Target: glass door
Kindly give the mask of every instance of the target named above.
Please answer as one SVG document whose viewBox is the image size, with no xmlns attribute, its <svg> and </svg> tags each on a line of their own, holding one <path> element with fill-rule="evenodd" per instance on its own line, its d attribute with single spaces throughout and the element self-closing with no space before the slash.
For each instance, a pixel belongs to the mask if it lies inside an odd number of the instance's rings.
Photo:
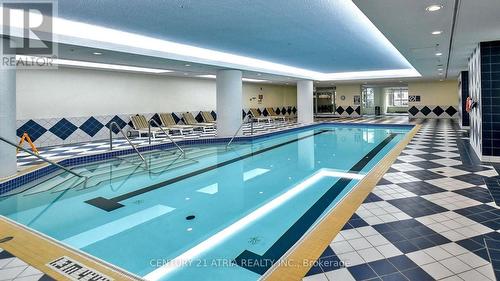
<svg viewBox="0 0 500 281">
<path fill-rule="evenodd" d="M 374 88 L 364 87 L 362 89 L 362 104 L 361 109 L 362 115 L 375 115 L 375 103 Z"/>
<path fill-rule="evenodd" d="M 317 115 L 329 115 L 334 114 L 336 109 L 335 106 L 335 89 L 327 88 L 329 89 L 317 89 L 317 90 L 314 94 L 314 114 Z"/>
</svg>

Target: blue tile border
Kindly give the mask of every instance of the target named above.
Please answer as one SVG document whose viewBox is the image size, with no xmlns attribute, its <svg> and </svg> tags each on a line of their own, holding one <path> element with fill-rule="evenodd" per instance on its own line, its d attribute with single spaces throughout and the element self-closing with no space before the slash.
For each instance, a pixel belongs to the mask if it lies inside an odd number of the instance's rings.
<svg viewBox="0 0 500 281">
<path fill-rule="evenodd" d="M 245 136 L 235 137 L 232 143 L 246 143 L 269 138 L 275 136 L 307 129 L 315 128 L 319 128 L 331 125 L 335 125 L 341 127 L 381 127 L 390 129 L 393 128 L 402 128 L 412 129 L 415 125 L 407 124 L 384 124 L 362 123 L 323 122 L 297 127 L 279 131 L 266 133 L 253 136 Z M 50 165 L 39 168 L 33 171 L 7 180 L 0 183 L 0 195 L 10 191 L 48 175 L 59 169 L 57 167 Z M 56 162 L 62 166 L 69 167 L 101 161 L 107 160 L 117 156 L 129 155 L 136 152 L 131 148 L 129 149 L 117 150 L 71 158 L 64 159 Z M 177 142 L 178 145 L 187 146 L 205 144 L 215 144 L 226 143 L 231 139 L 228 137 L 223 137 L 219 138 L 211 138 L 191 140 L 182 140 Z M 137 147 L 140 152 L 174 148 L 174 143 L 163 143 L 152 145 Z"/>
</svg>

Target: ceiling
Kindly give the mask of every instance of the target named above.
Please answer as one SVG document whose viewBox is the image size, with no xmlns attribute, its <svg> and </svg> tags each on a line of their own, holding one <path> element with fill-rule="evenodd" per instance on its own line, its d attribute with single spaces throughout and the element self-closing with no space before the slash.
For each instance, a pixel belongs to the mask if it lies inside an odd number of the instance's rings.
<svg viewBox="0 0 500 281">
<path fill-rule="evenodd" d="M 467 70 L 468 59 L 479 42 L 500 40 L 500 1 L 496 0 L 379 0 L 375 1 L 363 0 L 352 0 L 422 75 L 422 79 L 456 79 L 460 71 Z M 435 12 L 429 13 L 424 9 L 431 4 L 441 4 L 444 8 Z M 443 31 L 442 35 L 432 35 L 431 32 L 438 30 Z M 455 10 L 456 12 L 454 31 L 452 35 Z M 443 76 L 439 75 L 439 68 L 443 68 Z M 439 57 L 434 54 L 440 51 L 443 55 Z"/>
<path fill-rule="evenodd" d="M 115 29 L 156 38 L 263 60 L 324 73 L 387 70 L 412 68 L 409 64 L 390 44 L 363 15 L 351 1 L 341 0 L 216 0 L 174 0 L 170 1 L 156 0 L 131 0 L 118 2 L 109 0 L 58 0 L 58 17 L 71 20 Z"/>
<path fill-rule="evenodd" d="M 244 70 L 244 78 L 263 79 L 285 84 L 304 78 L 310 79 L 317 74 L 397 69 L 413 67 L 423 76 L 414 78 L 388 78 L 318 79 L 317 85 L 324 86 L 340 83 L 404 83 L 414 80 L 456 79 L 458 72 L 467 69 L 467 60 L 477 43 L 483 41 L 500 40 L 500 0 L 352 0 L 272 0 L 169 0 L 136 0 L 120 1 L 120 5 L 110 0 L 58 0 L 58 18 L 71 20 L 62 26 L 67 35 L 60 36 L 59 57 L 69 59 L 129 65 L 175 70 L 163 75 L 192 76 L 215 74 L 218 69 L 237 68 Z M 242 56 L 252 62 L 252 68 L 209 57 L 203 59 L 182 54 L 172 54 L 162 49 L 165 45 L 152 46 L 157 42 L 147 38 L 155 38 L 188 45 L 173 45 L 181 52 L 194 46 L 223 52 L 222 57 Z M 144 42 L 137 40 L 124 47 L 111 40 L 107 34 L 91 33 L 87 34 L 71 25 L 72 21 L 148 36 Z M 444 8 L 435 12 L 428 12 L 425 8 L 432 4 L 440 4 Z M 279 71 L 269 68 L 276 64 L 287 67 L 286 71 Z M 443 31 L 441 35 L 431 35 L 434 30 Z M 103 54 L 99 56 L 91 54 L 97 51 Z M 443 55 L 436 56 L 437 51 Z"/>
</svg>

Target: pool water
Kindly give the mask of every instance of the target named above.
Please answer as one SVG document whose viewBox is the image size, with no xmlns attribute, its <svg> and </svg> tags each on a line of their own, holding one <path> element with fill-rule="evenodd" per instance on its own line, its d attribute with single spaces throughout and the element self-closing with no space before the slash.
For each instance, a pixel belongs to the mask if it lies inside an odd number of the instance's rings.
<svg viewBox="0 0 500 281">
<path fill-rule="evenodd" d="M 0 214 L 92 255 L 150 280 L 257 280 L 275 263 L 309 230 L 326 214 L 405 136 L 411 127 L 331 125 L 324 125 L 313 128 L 279 135 L 250 143 L 232 145 L 228 151 L 223 145 L 187 147 L 185 157 L 173 150 L 145 153 L 149 166 L 149 171 L 136 155 L 121 156 L 112 160 L 75 167 L 74 171 L 89 176 L 86 181 L 66 173 L 59 173 L 0 197 Z"/>
</svg>

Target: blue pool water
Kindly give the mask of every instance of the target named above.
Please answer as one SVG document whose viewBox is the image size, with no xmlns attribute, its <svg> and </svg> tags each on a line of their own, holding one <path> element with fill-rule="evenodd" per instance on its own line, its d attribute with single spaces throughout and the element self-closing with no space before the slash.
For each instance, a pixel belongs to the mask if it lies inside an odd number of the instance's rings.
<svg viewBox="0 0 500 281">
<path fill-rule="evenodd" d="M 81 250 L 150 280 L 257 280 L 291 247 L 345 196 L 371 168 L 409 132 L 409 127 L 352 126 L 348 125 L 324 125 L 318 127 L 284 134 L 246 144 L 234 144 L 228 152 L 223 146 L 200 146 L 186 148 L 186 158 L 173 151 L 154 151 L 145 155 L 150 165 L 147 171 L 135 155 L 125 156 L 108 161 L 75 167 L 74 170 L 90 177 L 86 182 L 67 173 L 57 174 L 0 197 L 0 214 Z"/>
</svg>

